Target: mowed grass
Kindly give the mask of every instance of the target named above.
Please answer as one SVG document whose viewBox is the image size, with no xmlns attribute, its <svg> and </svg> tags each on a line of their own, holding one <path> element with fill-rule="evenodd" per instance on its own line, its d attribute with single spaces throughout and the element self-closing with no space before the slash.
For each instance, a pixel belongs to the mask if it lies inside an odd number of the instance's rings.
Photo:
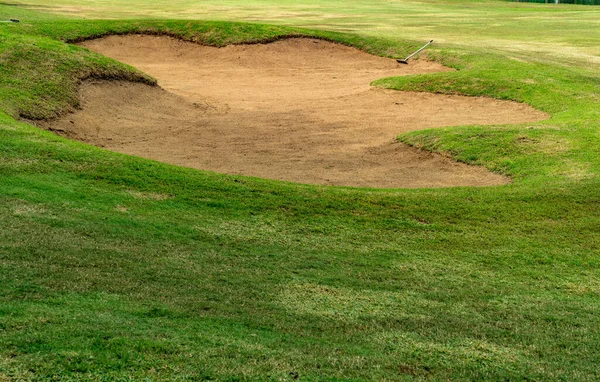
<svg viewBox="0 0 600 382">
<path fill-rule="evenodd" d="M 223 1 L 211 0 L 133 0 L 125 2 L 118 0 L 11 0 L 11 4 L 58 14 L 64 17 L 79 17 L 107 19 L 142 18 L 247 21 L 299 27 L 351 32 L 371 36 L 392 39 L 411 39 L 425 42 L 434 39 L 438 43 L 464 46 L 493 48 L 529 61 L 551 60 L 566 65 L 600 65 L 600 7 L 587 6 L 517 3 L 506 1 L 456 0 L 423 0 L 419 1 L 399 0 L 306 0 L 302 1 L 282 0 L 227 0 Z"/>
<path fill-rule="evenodd" d="M 212 45 L 269 40 L 292 35 L 315 36 L 354 45 L 376 54 L 401 57 L 420 43 L 413 39 L 373 37 L 369 26 L 359 36 L 259 24 L 162 20 L 96 21 L 62 19 L 14 6 L 0 6 L 1 18 L 22 17 L 23 24 L 0 24 L 0 245 L 0 380 L 428 380 L 598 380 L 600 356 L 600 257 L 600 74 L 587 65 L 566 65 L 550 56 L 534 62 L 488 48 L 441 44 L 429 51 L 430 57 L 460 70 L 454 72 L 380 80 L 374 84 L 390 88 L 490 96 L 524 102 L 550 113 L 551 119 L 535 124 L 455 127 L 401 135 L 400 140 L 513 176 L 514 183 L 503 187 L 406 190 L 376 190 L 309 186 L 191 170 L 109 152 L 56 136 L 16 120 L 19 116 L 32 119 L 53 117 L 78 106 L 77 81 L 89 77 L 154 83 L 152 79 L 132 68 L 63 42 L 113 33 L 165 33 Z M 497 16 L 511 9 L 531 15 L 530 29 L 544 30 L 546 23 L 534 21 L 548 9 L 501 3 Z M 113 15 L 123 18 L 130 8 L 143 17 L 143 3 L 136 8 L 116 7 Z M 159 9 L 164 17 L 177 17 L 164 2 Z M 472 3 L 494 14 L 493 2 Z M 367 3 L 351 2 L 347 8 L 368 10 Z M 454 7 L 454 2 L 438 3 L 442 10 Z M 325 8 L 339 4 L 333 1 L 318 3 Z M 426 24 L 427 13 L 413 16 Z M 599 31 L 588 36 L 597 42 Z M 243 12 L 239 2 L 230 6 Z"/>
</svg>

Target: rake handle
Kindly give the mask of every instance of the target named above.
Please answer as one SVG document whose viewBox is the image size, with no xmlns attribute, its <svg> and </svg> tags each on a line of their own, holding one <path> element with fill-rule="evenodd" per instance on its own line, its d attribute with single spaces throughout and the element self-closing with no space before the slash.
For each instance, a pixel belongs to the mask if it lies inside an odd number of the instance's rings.
<svg viewBox="0 0 600 382">
<path fill-rule="evenodd" d="M 420 52 L 428 46 L 434 41 L 432 40 L 429 41 L 429 42 L 419 49 L 413 53 L 408 56 L 403 60 L 401 61 L 405 61 L 405 62 L 412 57 Z"/>
</svg>

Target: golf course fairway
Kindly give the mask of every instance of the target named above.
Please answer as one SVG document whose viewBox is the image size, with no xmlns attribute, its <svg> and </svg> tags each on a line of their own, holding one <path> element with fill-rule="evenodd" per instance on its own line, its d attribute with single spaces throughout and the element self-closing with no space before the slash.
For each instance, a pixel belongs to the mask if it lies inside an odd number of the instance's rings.
<svg viewBox="0 0 600 382">
<path fill-rule="evenodd" d="M 600 74 L 600 7 L 464 0 L 400 1 L 172 1 L 12 0 L 0 4 L 0 20 L 20 19 L 0 24 L 0 381 L 215 380 L 355 380 L 543 380 L 592 381 L 600 379 Z M 144 88 L 171 101 L 174 109 L 186 88 L 170 88 L 164 78 L 93 50 L 89 44 L 113 37 L 157 38 L 221 49 L 311 49 L 308 43 L 396 61 L 433 39 L 434 43 L 409 65 L 434 65 L 438 70 L 371 78 L 358 90 L 397 97 L 406 93 L 432 100 L 471 98 L 539 113 L 535 118 L 518 121 L 466 122 L 399 131 L 388 142 L 422 156 L 482 171 L 503 181 L 487 186 L 353 187 L 284 180 L 207 168 L 191 168 L 113 150 L 108 142 L 79 139 L 51 124 L 68 121 L 93 106 L 85 87 L 91 83 L 113 91 Z M 332 92 L 352 88 L 332 75 L 321 80 Z M 165 122 L 174 134 L 186 125 L 165 112 Z M 264 126 L 259 117 L 242 119 L 245 129 Z M 214 112 L 204 104 L 185 99 L 205 115 Z M 120 93 L 124 109 L 141 103 Z M 230 90 L 226 104 L 234 107 L 236 89 Z M 323 134 L 331 134 L 334 124 L 323 125 Z M 199 126 L 206 120 L 192 113 Z"/>
</svg>

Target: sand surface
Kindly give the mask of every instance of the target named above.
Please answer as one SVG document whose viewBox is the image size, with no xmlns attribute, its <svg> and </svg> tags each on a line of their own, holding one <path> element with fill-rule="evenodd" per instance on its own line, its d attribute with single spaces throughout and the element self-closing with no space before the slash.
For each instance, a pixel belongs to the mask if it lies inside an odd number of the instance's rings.
<svg viewBox="0 0 600 382">
<path fill-rule="evenodd" d="M 472 124 L 499 124 L 529 122 L 547 118 L 546 114 L 519 103 L 482 98 L 391 91 L 371 88 L 369 83 L 378 78 L 450 70 L 438 64 L 422 60 L 403 66 L 393 60 L 372 56 L 353 48 L 313 39 L 290 39 L 268 44 L 232 46 L 217 48 L 203 46 L 166 37 L 144 36 L 112 36 L 83 43 L 88 48 L 136 67 L 158 79 L 160 87 L 121 82 L 87 82 L 81 87 L 82 110 L 45 124 L 46 128 L 79 140 L 117 151 L 193 168 L 305 183 L 387 188 L 406 187 L 482 186 L 508 183 L 508 179 L 479 167 L 461 164 L 440 155 L 427 153 L 395 142 L 397 134 L 419 129 Z"/>
</svg>

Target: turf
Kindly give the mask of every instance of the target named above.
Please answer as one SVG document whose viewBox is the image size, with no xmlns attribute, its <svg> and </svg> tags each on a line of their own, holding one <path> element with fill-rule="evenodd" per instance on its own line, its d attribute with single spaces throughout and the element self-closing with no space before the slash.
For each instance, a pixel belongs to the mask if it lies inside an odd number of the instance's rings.
<svg viewBox="0 0 600 382">
<path fill-rule="evenodd" d="M 0 5 L 0 15 L 27 19 L 21 24 L 0 24 L 0 257 L 0 380 L 262 380 L 266 379 L 337 380 L 598 380 L 600 356 L 599 316 L 600 173 L 600 75 L 573 55 L 573 65 L 565 65 L 565 56 L 543 55 L 535 60 L 469 44 L 441 44 L 429 51 L 430 57 L 460 70 L 456 72 L 379 80 L 374 85 L 392 88 L 488 96 L 525 102 L 551 114 L 551 120 L 533 124 L 485 127 L 471 126 L 417 132 L 401 136 L 400 140 L 513 176 L 513 184 L 500 187 L 405 190 L 370 190 L 311 186 L 202 172 L 108 152 L 56 136 L 16 120 L 52 117 L 78 106 L 77 81 L 89 77 L 154 82 L 141 72 L 64 42 L 113 33 L 163 33 L 218 46 L 230 43 L 268 41 L 287 36 L 307 35 L 343 42 L 377 54 L 401 57 L 420 41 L 376 36 L 368 26 L 360 36 L 300 29 L 295 26 L 167 20 L 92 20 L 66 19 L 13 6 Z M 549 8 L 500 3 L 496 17 L 513 10 L 537 18 Z M 526 27 L 541 31 L 547 24 L 533 21 Z M 439 2 L 440 12 L 456 6 L 453 2 Z M 128 8 L 123 4 L 114 15 L 127 16 Z M 591 31 L 586 39 L 598 42 L 599 33 Z M 162 8 L 164 17 L 182 16 L 166 9 Z M 486 7 L 497 3 L 475 2 L 473 8 Z M 352 2 L 366 13 L 366 3 Z M 424 20 L 416 10 L 413 18 Z"/>
<path fill-rule="evenodd" d="M 318 0 L 249 0 L 242 2 L 238 0 L 173 0 L 169 1 L 157 0 L 105 0 L 101 2 L 94 0 L 10 0 L 16 8 L 33 8 L 55 13 L 65 17 L 79 17 L 109 19 L 143 19 L 147 18 L 170 19 L 201 19 L 256 22 L 298 27 L 353 32 L 376 37 L 410 39 L 425 41 L 433 39 L 437 42 L 462 46 L 493 48 L 528 59 L 541 57 L 569 65 L 591 63 L 600 64 L 600 46 L 598 34 L 600 27 L 600 7 L 562 4 L 558 6 L 552 5 L 481 0 Z"/>
</svg>

